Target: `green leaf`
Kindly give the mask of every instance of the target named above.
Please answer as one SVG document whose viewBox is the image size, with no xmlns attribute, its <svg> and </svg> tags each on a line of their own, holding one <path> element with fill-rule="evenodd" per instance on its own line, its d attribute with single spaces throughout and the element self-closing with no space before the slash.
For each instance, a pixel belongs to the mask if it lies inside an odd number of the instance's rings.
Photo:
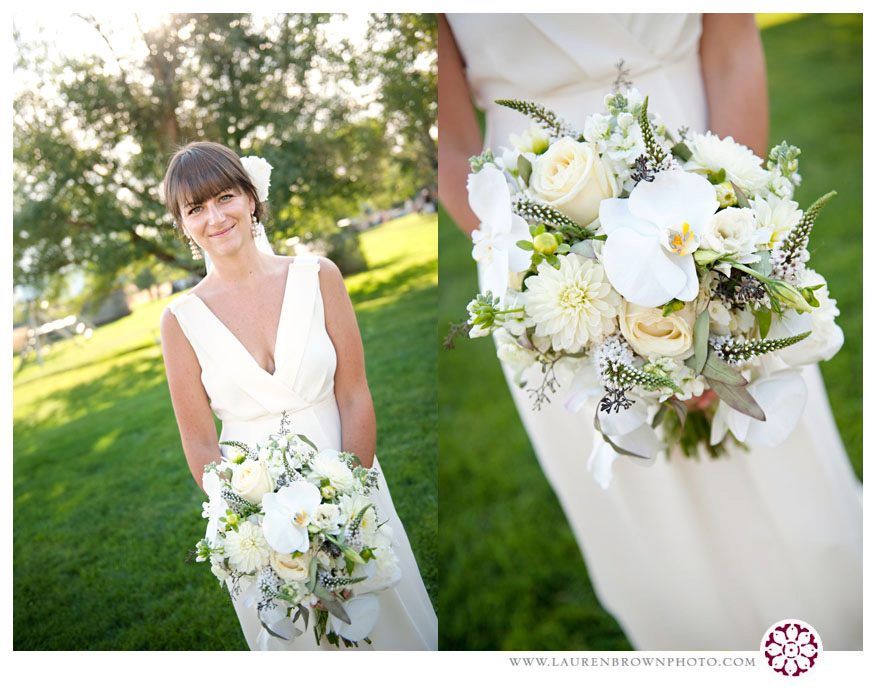
<svg viewBox="0 0 876 690">
<path fill-rule="evenodd" d="M 766 308 L 762 310 L 755 310 L 754 315 L 758 323 L 759 333 L 761 338 L 766 338 L 771 326 L 772 312 Z"/>
<path fill-rule="evenodd" d="M 724 361 L 716 354 L 712 348 L 708 348 L 708 354 L 701 374 L 711 381 L 712 380 L 732 386 L 746 386 L 747 382 L 740 372 Z"/>
<path fill-rule="evenodd" d="M 295 613 L 292 619 L 293 623 L 296 622 L 300 617 L 303 621 L 305 630 L 308 627 L 310 611 L 306 606 L 299 604 Z"/>
<path fill-rule="evenodd" d="M 533 243 L 527 240 L 520 240 L 516 242 L 516 246 L 524 250 L 529 251 L 533 251 L 534 247 Z"/>
<path fill-rule="evenodd" d="M 598 406 L 597 411 L 594 417 L 594 427 L 601 435 L 604 441 L 617 453 L 623 455 L 647 460 L 651 460 L 650 456 L 641 455 L 618 446 L 609 436 L 602 432 L 598 416 Z"/>
<path fill-rule="evenodd" d="M 310 562 L 308 574 L 308 590 L 313 593 L 317 584 L 317 570 L 318 562 L 316 558 L 312 558 Z"/>
<path fill-rule="evenodd" d="M 731 184 L 737 199 L 737 205 L 741 208 L 752 208 L 749 201 L 744 193 L 736 184 L 731 181 L 730 184 Z"/>
<path fill-rule="evenodd" d="M 708 350 L 709 324 L 709 316 L 708 307 L 698 315 L 694 325 L 693 343 L 694 345 L 694 354 L 692 358 L 692 363 L 687 365 L 698 375 L 702 372 L 707 362 Z"/>
<path fill-rule="evenodd" d="M 316 444 L 311 441 L 308 437 L 302 434 L 295 434 L 299 439 L 314 449 L 312 450 L 318 451 Z"/>
<path fill-rule="evenodd" d="M 720 381 L 707 378 L 709 384 L 712 389 L 720 399 L 731 407 L 751 417 L 760 421 L 766 421 L 766 416 L 762 409 L 750 394 L 744 385 L 740 386 L 726 384 Z"/>
<path fill-rule="evenodd" d="M 683 161 L 689 161 L 693 154 L 687 145 L 683 142 L 679 142 L 672 147 L 671 151 L 674 156 L 679 159 Z"/>
<path fill-rule="evenodd" d="M 666 405 L 661 405 L 654 417 L 651 423 L 652 428 L 656 428 L 660 425 L 664 418 L 668 409 L 669 409 Z"/>
<path fill-rule="evenodd" d="M 770 251 L 762 251 L 757 253 L 758 261 L 752 265 L 753 269 L 762 275 L 767 276 L 771 273 Z"/>
<path fill-rule="evenodd" d="M 560 262 L 558 257 L 554 255 L 546 255 L 546 260 L 553 268 L 560 269 Z"/>
<path fill-rule="evenodd" d="M 319 599 L 328 611 L 337 618 L 348 624 L 352 623 L 340 601 L 330 592 L 321 585 L 317 585 L 313 592 Z"/>
<path fill-rule="evenodd" d="M 565 254 L 569 252 L 571 248 L 566 242 L 559 244 L 555 252 L 557 254 Z"/>
<path fill-rule="evenodd" d="M 518 173 L 524 183 L 528 186 L 532 171 L 532 165 L 529 160 L 522 155 L 520 155 L 517 162 L 518 168 Z"/>
<path fill-rule="evenodd" d="M 662 314 L 664 317 L 669 315 L 684 308 L 686 302 L 676 299 L 672 299 L 664 305 L 663 308 Z"/>
<path fill-rule="evenodd" d="M 682 430 L 683 430 L 687 419 L 688 411 L 688 407 L 681 401 L 674 397 L 672 397 L 666 401 L 677 414 Z"/>
</svg>

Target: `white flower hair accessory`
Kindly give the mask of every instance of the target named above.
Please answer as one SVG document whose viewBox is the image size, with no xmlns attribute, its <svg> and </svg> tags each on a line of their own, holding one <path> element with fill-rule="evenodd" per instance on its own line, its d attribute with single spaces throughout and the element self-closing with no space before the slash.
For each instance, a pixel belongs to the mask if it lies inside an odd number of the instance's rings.
<svg viewBox="0 0 876 690">
<path fill-rule="evenodd" d="M 270 185 L 270 175 L 273 167 L 263 158 L 255 156 L 247 156 L 241 158 L 241 162 L 255 188 L 259 202 L 265 202 L 268 198 L 268 193 Z"/>
</svg>

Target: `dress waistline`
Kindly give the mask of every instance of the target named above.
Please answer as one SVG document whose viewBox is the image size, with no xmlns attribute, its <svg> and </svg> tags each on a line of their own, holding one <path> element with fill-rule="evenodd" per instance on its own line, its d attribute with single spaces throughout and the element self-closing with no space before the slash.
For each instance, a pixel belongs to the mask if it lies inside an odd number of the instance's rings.
<svg viewBox="0 0 876 690">
<path fill-rule="evenodd" d="M 321 397 L 304 405 L 296 407 L 292 407 L 251 417 L 242 417 L 226 413 L 222 415 L 218 415 L 224 426 L 227 424 L 244 423 L 250 424 L 273 419 L 280 419 L 283 414 L 292 415 L 300 413 L 306 410 L 317 408 L 327 405 L 335 405 L 336 401 L 333 388 Z"/>
</svg>

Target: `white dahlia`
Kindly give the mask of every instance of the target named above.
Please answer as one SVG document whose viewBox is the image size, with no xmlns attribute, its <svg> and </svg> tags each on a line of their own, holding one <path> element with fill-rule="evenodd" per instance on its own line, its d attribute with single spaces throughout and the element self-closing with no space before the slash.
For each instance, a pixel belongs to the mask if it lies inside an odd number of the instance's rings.
<svg viewBox="0 0 876 690">
<path fill-rule="evenodd" d="M 579 255 L 570 254 L 559 257 L 560 265 L 559 270 L 544 262 L 539 265 L 538 274 L 525 279 L 526 289 L 523 295 L 529 325 L 536 327 L 535 335 L 549 338 L 554 350 L 579 351 L 592 341 L 615 330 L 620 297 L 611 287 L 600 264 Z"/>
<path fill-rule="evenodd" d="M 230 564 L 234 570 L 246 573 L 252 573 L 269 562 L 271 550 L 263 534 L 262 530 L 258 525 L 251 522 L 246 521 L 241 523 L 236 531 L 229 530 L 226 534 L 225 548 Z"/>
<path fill-rule="evenodd" d="M 763 160 L 747 147 L 734 141 L 733 137 L 721 138 L 711 133 L 693 135 L 686 142 L 692 154 L 691 158 L 683 167 L 691 171 L 716 173 L 722 169 L 726 172 L 728 179 L 750 194 L 764 194 L 769 183 L 771 174 L 762 167 Z"/>
</svg>

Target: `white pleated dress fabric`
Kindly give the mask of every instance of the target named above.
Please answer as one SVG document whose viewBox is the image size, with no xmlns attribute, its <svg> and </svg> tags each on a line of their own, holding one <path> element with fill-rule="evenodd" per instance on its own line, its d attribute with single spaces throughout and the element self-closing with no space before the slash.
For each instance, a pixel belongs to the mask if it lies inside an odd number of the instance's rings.
<svg viewBox="0 0 876 690">
<path fill-rule="evenodd" d="M 614 477 L 609 490 L 600 489 L 585 466 L 593 443 L 595 401 L 575 416 L 565 409 L 562 389 L 542 411 L 533 411 L 528 397 L 505 371 L 511 392 L 542 469 L 560 501 L 582 551 L 594 589 L 601 603 L 617 620 L 637 650 L 756 650 L 769 625 L 789 617 L 805 620 L 817 629 L 827 650 L 862 649 L 862 494 L 837 431 L 817 367 L 803 368 L 809 399 L 793 437 L 778 448 L 732 453 L 718 460 L 690 460 L 677 453 L 646 468 L 622 458 L 614 463 Z M 486 145 L 496 150 L 529 126 L 528 118 L 493 103 L 498 97 L 539 101 L 581 128 L 587 114 L 603 110 L 603 96 L 612 90 L 621 58 L 633 83 L 668 126 L 707 130 L 707 107 L 698 54 L 701 25 L 700 15 L 466 15 L 447 17 L 464 60 L 475 103 L 486 113 Z"/>
<path fill-rule="evenodd" d="M 320 448 L 341 449 L 341 423 L 333 386 L 337 354 L 325 328 L 324 309 L 319 287 L 318 258 L 305 256 L 290 263 L 278 330 L 275 354 L 275 372 L 271 374 L 261 368 L 239 341 L 196 295 L 188 293 L 173 302 L 170 306 L 197 356 L 202 370 L 201 378 L 214 412 L 222 423 L 221 440 L 235 440 L 250 444 L 265 441 L 268 435 L 279 431 L 282 413 L 288 414 L 290 431 L 305 435 Z M 403 526 L 394 508 L 382 471 L 377 492 L 372 494 L 380 518 L 390 526 L 402 576 L 397 586 L 378 594 L 381 615 L 369 638 L 374 644 L 360 643 L 359 650 L 428 650 L 437 648 L 437 620 Z M 318 648 L 310 626 L 304 634 L 287 643 L 263 633 L 254 608 L 247 608 L 238 601 L 233 602 L 250 649 L 297 650 L 336 649 L 324 641 Z M 375 457 L 374 467 L 381 469 Z"/>
</svg>

